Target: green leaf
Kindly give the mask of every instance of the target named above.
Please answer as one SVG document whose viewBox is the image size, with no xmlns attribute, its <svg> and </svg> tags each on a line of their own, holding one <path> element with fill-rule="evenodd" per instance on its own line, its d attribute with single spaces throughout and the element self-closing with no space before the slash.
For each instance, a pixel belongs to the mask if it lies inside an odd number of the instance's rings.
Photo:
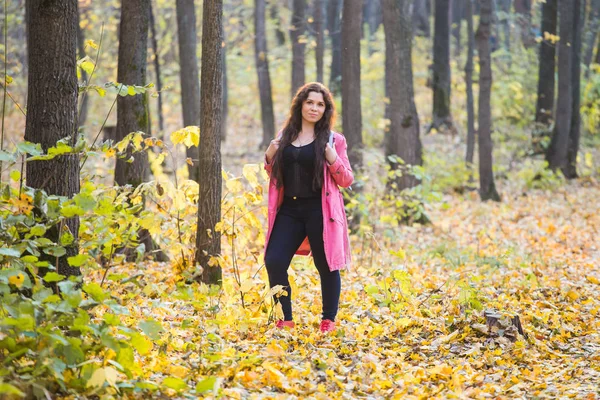
<svg viewBox="0 0 600 400">
<path fill-rule="evenodd" d="M 160 339 L 160 334 L 164 332 L 163 327 L 156 320 L 151 319 L 144 321 L 140 322 L 138 326 L 144 333 L 152 339 L 156 340 Z"/>
<path fill-rule="evenodd" d="M 66 254 L 66 250 L 61 246 L 51 246 L 44 249 L 43 250 L 46 254 L 57 257 L 61 257 L 65 255 Z"/>
<path fill-rule="evenodd" d="M 196 393 L 198 394 L 213 390 L 216 382 L 216 377 L 209 377 L 197 383 L 196 388 Z"/>
<path fill-rule="evenodd" d="M 152 349 L 153 343 L 144 336 L 136 332 L 131 335 L 130 343 L 137 351 L 141 356 L 148 354 Z"/>
<path fill-rule="evenodd" d="M 63 280 L 64 280 L 65 276 L 57 273 L 55 272 L 49 272 L 43 277 L 44 281 L 45 281 L 49 283 L 54 282 L 59 282 Z"/>
<path fill-rule="evenodd" d="M 165 387 L 178 391 L 184 390 L 184 389 L 188 388 L 188 386 L 185 381 L 179 378 L 173 377 L 168 377 L 163 380 L 162 385 Z"/>
<path fill-rule="evenodd" d="M 79 267 L 85 263 L 89 258 L 90 257 L 86 254 L 78 254 L 80 255 L 70 257 L 69 256 L 67 260 L 69 265 L 75 267 Z"/>
<path fill-rule="evenodd" d="M 12 181 L 17 182 L 20 180 L 21 174 L 19 170 L 12 170 L 10 173 L 10 177 Z"/>
<path fill-rule="evenodd" d="M 80 216 L 85 214 L 85 211 L 80 207 L 76 205 L 69 205 L 62 207 L 61 212 L 60 210 L 61 215 L 66 216 L 64 217 L 70 218 L 74 216 Z"/>
<path fill-rule="evenodd" d="M 30 230 L 30 234 L 33 236 L 43 236 L 46 232 L 46 227 L 43 225 L 38 224 L 38 225 L 33 226 Z"/>
<path fill-rule="evenodd" d="M 41 144 L 37 143 L 33 143 L 26 141 L 22 142 L 19 142 L 16 146 L 18 151 L 22 154 L 28 154 L 33 156 L 37 156 L 43 154 Z"/>
<path fill-rule="evenodd" d="M 0 161 L 5 162 L 15 162 L 16 160 L 16 154 L 7 152 L 8 151 L 0 150 Z"/>
<path fill-rule="evenodd" d="M 6 383 L 0 383 L 0 394 L 5 395 L 16 395 L 21 397 L 25 397 L 25 393 L 21 392 L 18 388 L 10 384 Z"/>
<path fill-rule="evenodd" d="M 0 248 L 0 255 L 4 256 L 13 257 L 20 257 L 21 253 L 20 251 L 14 248 Z"/>
<path fill-rule="evenodd" d="M 108 297 L 108 296 L 100 286 L 100 285 L 94 282 L 91 283 L 87 284 L 86 283 L 83 287 L 84 292 L 85 292 L 89 295 L 96 301 L 101 302 Z"/>
</svg>

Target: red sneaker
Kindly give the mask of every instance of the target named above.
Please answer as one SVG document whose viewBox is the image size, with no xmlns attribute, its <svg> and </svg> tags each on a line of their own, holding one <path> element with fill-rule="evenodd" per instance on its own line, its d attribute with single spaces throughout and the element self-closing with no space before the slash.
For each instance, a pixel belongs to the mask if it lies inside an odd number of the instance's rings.
<svg viewBox="0 0 600 400">
<path fill-rule="evenodd" d="M 282 329 L 286 328 L 291 329 L 295 327 L 295 323 L 292 321 L 278 320 L 276 323 L 276 328 L 281 329 Z"/>
<path fill-rule="evenodd" d="M 324 319 L 326 320 L 322 320 L 320 326 L 320 331 L 323 333 L 327 333 L 332 332 L 336 329 L 335 324 L 336 326 L 335 322 L 328 319 Z"/>
</svg>

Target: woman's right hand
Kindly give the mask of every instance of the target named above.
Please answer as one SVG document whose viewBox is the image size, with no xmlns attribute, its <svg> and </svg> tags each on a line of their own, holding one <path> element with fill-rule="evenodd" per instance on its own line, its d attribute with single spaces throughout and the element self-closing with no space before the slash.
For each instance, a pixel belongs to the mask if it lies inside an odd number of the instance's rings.
<svg viewBox="0 0 600 400">
<path fill-rule="evenodd" d="M 271 140 L 270 144 L 265 153 L 267 160 L 268 163 L 270 163 L 275 155 L 279 147 L 280 143 L 280 139 L 273 139 L 275 140 Z"/>
</svg>

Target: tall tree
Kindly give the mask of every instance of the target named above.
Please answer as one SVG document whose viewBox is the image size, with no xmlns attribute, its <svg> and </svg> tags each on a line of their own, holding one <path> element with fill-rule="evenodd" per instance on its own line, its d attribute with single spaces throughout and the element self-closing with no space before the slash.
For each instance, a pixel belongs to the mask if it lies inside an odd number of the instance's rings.
<svg viewBox="0 0 600 400">
<path fill-rule="evenodd" d="M 343 9 L 342 30 L 342 117 L 343 131 L 348 143 L 349 155 L 349 160 L 353 168 L 357 168 L 361 165 L 362 159 L 361 153 L 362 143 L 361 81 L 360 76 L 360 46 L 363 4 L 361 0 L 354 0 L 346 3 Z"/>
<path fill-rule="evenodd" d="M 286 37 L 284 32 L 282 29 L 281 16 L 280 18 L 279 7 L 281 6 L 281 2 L 273 1 L 270 7 L 270 17 L 275 23 L 275 29 L 277 42 L 277 46 L 284 46 Z"/>
<path fill-rule="evenodd" d="M 133 85 L 144 86 L 146 82 L 147 60 L 147 49 L 150 8 L 150 0 L 127 0 L 122 3 L 119 36 L 118 69 L 117 78 L 118 82 L 127 85 Z M 139 131 L 147 133 L 149 129 L 148 110 L 148 98 L 144 93 L 133 96 L 118 96 L 117 103 L 117 117 L 116 140 L 119 141 L 126 137 L 129 133 Z M 146 152 L 140 152 L 133 155 L 134 161 L 128 162 L 129 156 L 117 159 L 115 170 L 115 182 L 121 186 L 129 184 L 135 187 L 148 180 L 149 174 L 148 156 Z"/>
<path fill-rule="evenodd" d="M 221 140 L 224 142 L 226 140 L 228 117 L 228 93 L 229 95 L 228 86 L 227 61 L 227 57 L 226 56 L 228 47 L 226 44 L 226 38 L 224 35 L 224 41 L 225 45 L 223 46 L 222 57 L 223 84 L 222 107 L 223 107 L 222 112 L 221 136 Z"/>
<path fill-rule="evenodd" d="M 543 38 L 540 44 L 539 55 L 539 64 L 538 83 L 536 113 L 535 121 L 549 127 L 551 123 L 554 105 L 556 52 L 555 44 L 550 41 Z M 556 35 L 557 31 L 557 0 L 547 0 L 542 5 L 542 15 L 541 28 L 543 37 L 547 33 L 551 35 Z"/>
<path fill-rule="evenodd" d="M 574 16 L 574 22 L 572 26 L 573 34 L 572 57 L 572 112 L 567 153 L 567 164 L 563 171 L 566 178 L 571 179 L 577 178 L 577 156 L 579 148 L 580 133 L 581 127 L 580 109 L 581 63 L 582 33 L 582 0 L 574 0 L 572 5 Z"/>
<path fill-rule="evenodd" d="M 385 63 L 385 82 L 390 101 L 389 110 L 389 115 L 391 123 L 386 142 L 386 156 L 397 155 L 408 165 L 422 165 L 422 148 L 420 137 L 419 118 L 414 100 L 413 74 L 412 67 L 412 17 L 410 12 L 411 0 L 382 0 L 383 20 L 385 35 L 386 56 Z M 394 180 L 398 190 L 415 186 L 420 182 L 413 174 L 403 173 Z M 393 161 L 390 166 L 395 169 L 404 167 Z"/>
<path fill-rule="evenodd" d="M 197 54 L 197 44 L 196 17 L 194 0 L 176 0 L 176 8 L 178 35 L 182 111 L 183 115 L 183 126 L 200 126 L 200 85 Z M 188 165 L 189 178 L 199 183 L 198 156 L 198 147 L 192 146 L 186 149 L 186 156 L 193 160 L 193 165 Z"/>
<path fill-rule="evenodd" d="M 292 17 L 290 31 L 290 37 L 292 44 L 292 67 L 291 86 L 292 98 L 296 92 L 305 82 L 305 43 L 302 39 L 305 33 L 306 27 L 306 19 L 305 15 L 306 9 L 306 0 L 293 0 L 293 4 Z"/>
<path fill-rule="evenodd" d="M 589 15 L 589 27 L 586 31 L 584 60 L 583 61 L 585 68 L 585 77 L 588 78 L 590 69 L 589 68 L 592 61 L 595 45 L 598 35 L 600 24 L 600 0 L 591 0 L 591 9 Z"/>
<path fill-rule="evenodd" d="M 254 16 L 255 36 L 255 59 L 258 78 L 259 90 L 261 106 L 261 114 L 263 130 L 263 138 L 261 144 L 261 148 L 266 148 L 275 136 L 275 125 L 273 105 L 271 83 L 269 69 L 265 21 L 265 0 L 255 0 L 255 12 Z"/>
<path fill-rule="evenodd" d="M 546 158 L 551 169 L 556 170 L 560 169 L 564 171 L 567 165 L 567 154 L 570 130 L 572 120 L 573 92 L 572 84 L 573 74 L 573 42 L 574 38 L 573 26 L 576 22 L 575 17 L 575 11 L 573 5 L 566 1 L 562 0 L 558 2 L 559 8 L 559 33 L 560 39 L 558 43 L 558 95 L 555 126 L 549 148 L 547 149 Z"/>
<path fill-rule="evenodd" d="M 78 17 L 77 0 L 48 1 L 30 0 L 26 2 L 28 34 L 27 41 L 29 68 L 28 73 L 28 102 L 25 133 L 25 140 L 34 143 L 39 143 L 45 152 L 60 140 L 69 139 L 70 144 L 75 144 L 77 129 L 77 112 L 78 90 L 76 68 Z M 79 161 L 77 154 L 68 154 L 49 160 L 28 162 L 26 170 L 26 183 L 32 188 L 44 190 L 47 194 L 71 197 L 78 193 L 80 188 Z M 79 269 L 68 264 L 67 258 L 79 254 L 77 239 L 66 247 L 66 255 L 56 258 L 52 257 L 52 262 L 57 264 L 58 273 L 66 276 L 81 275 Z M 78 237 L 79 221 L 76 216 L 65 221 L 65 226 L 76 239 Z M 56 225 L 47 231 L 47 237 L 58 244 L 61 232 Z"/>
<path fill-rule="evenodd" d="M 382 13 L 381 0 L 369 0 L 365 2 L 363 9 L 365 13 L 364 18 L 367 22 L 369 35 L 368 38 L 368 51 L 371 55 L 375 50 L 374 46 L 376 33 L 378 29 L 382 22 Z"/>
<path fill-rule="evenodd" d="M 527 48 L 531 46 L 535 43 L 535 39 L 533 36 L 531 26 L 532 13 L 531 12 L 532 4 L 532 0 L 514 0 L 514 7 L 516 14 L 517 25 L 519 26 L 519 32 L 523 45 Z"/>
<path fill-rule="evenodd" d="M 465 0 L 452 0 L 452 7 L 451 11 L 452 15 L 452 35 L 455 39 L 454 54 L 455 57 L 459 57 L 461 53 L 461 34 L 462 20 L 464 19 L 465 7 Z"/>
<path fill-rule="evenodd" d="M 329 34 L 331 39 L 331 58 L 330 79 L 329 88 L 334 95 L 339 95 L 341 87 L 341 71 L 342 67 L 341 62 L 341 22 L 342 0 L 329 0 L 328 17 Z"/>
<path fill-rule="evenodd" d="M 475 124 L 474 107 L 473 84 L 473 78 L 474 64 L 473 60 L 474 56 L 474 35 L 473 12 L 473 0 L 466 0 L 467 37 L 468 42 L 467 59 L 465 67 L 466 94 L 467 96 L 467 143 L 466 162 L 467 166 L 470 171 L 473 164 L 475 142 Z"/>
<path fill-rule="evenodd" d="M 421 0 L 414 0 L 413 9 L 413 34 L 418 34 L 426 37 L 430 37 L 430 28 L 429 11 L 428 6 L 429 0 L 425 1 Z"/>
<path fill-rule="evenodd" d="M 480 72 L 479 107 L 479 122 L 478 127 L 479 149 L 480 198 L 484 201 L 489 200 L 500 201 L 500 197 L 495 186 L 493 172 L 493 145 L 491 137 L 491 104 L 490 106 L 492 83 L 492 75 L 490 41 L 491 27 L 493 15 L 492 10 L 493 7 L 492 0 L 480 0 L 480 21 L 476 36 L 478 49 Z"/>
<path fill-rule="evenodd" d="M 316 59 L 317 79 L 318 82 L 323 83 L 323 72 L 324 42 L 324 31 L 325 23 L 324 19 L 325 15 L 325 0 L 314 0 L 314 23 L 316 39 L 316 48 L 315 55 Z"/>
<path fill-rule="evenodd" d="M 214 229 L 221 217 L 221 188 L 222 184 L 221 153 L 220 149 L 221 139 L 223 80 L 223 69 L 222 44 L 224 39 L 223 28 L 223 1 L 219 0 L 203 1 L 202 55 L 201 76 L 201 144 L 199 152 L 199 168 L 202 174 L 199 186 L 198 213 L 195 262 L 203 267 L 201 278 L 202 282 L 212 284 L 222 284 L 222 271 L 220 265 L 211 263 L 212 258 L 218 256 L 221 252 L 221 234 Z"/>
<path fill-rule="evenodd" d="M 498 0 L 498 4 L 499 8 L 503 15 L 501 19 L 499 18 L 500 22 L 502 23 L 504 39 L 504 46 L 506 51 L 510 54 L 510 19 L 512 4 L 512 0 Z"/>
<path fill-rule="evenodd" d="M 451 112 L 450 108 L 451 88 L 450 49 L 450 0 L 435 0 L 435 25 L 433 55 L 433 120 L 431 128 L 439 129 L 443 126 L 449 128 L 453 127 Z"/>
</svg>

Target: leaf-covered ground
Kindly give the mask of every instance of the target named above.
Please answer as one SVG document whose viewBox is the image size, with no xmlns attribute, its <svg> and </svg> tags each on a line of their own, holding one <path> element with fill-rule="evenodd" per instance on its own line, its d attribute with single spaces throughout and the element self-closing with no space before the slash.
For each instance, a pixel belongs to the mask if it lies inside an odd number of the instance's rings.
<svg viewBox="0 0 600 400">
<path fill-rule="evenodd" d="M 338 318 L 339 329 L 333 336 L 318 333 L 321 302 L 317 272 L 309 258 L 295 258 L 292 267 L 296 329 L 290 332 L 277 332 L 268 318 L 271 310 L 265 285 L 266 275 L 260 260 L 238 266 L 246 283 L 240 288 L 229 265 L 224 266 L 224 291 L 213 292 L 196 284 L 187 284 L 174 273 L 172 265 L 153 263 L 118 267 L 110 273 L 131 275 L 129 284 L 108 283 L 113 295 L 124 303 L 131 314 L 120 318 L 134 327 L 147 320 L 142 329 L 155 340 L 139 347 L 145 355 L 138 358 L 142 378 L 168 388 L 162 395 L 183 397 L 216 396 L 227 398 L 516 398 L 545 398 L 568 397 L 594 399 L 600 397 L 600 295 L 600 254 L 598 202 L 600 187 L 592 180 L 570 183 L 552 192 L 502 187 L 503 203 L 481 203 L 476 193 L 447 197 L 426 209 L 433 225 L 402 227 L 363 238 L 353 237 L 354 267 L 342 275 L 343 290 Z M 506 320 L 518 315 L 527 338 L 519 334 Z M 487 326 L 483 310 L 492 310 L 500 323 Z M 87 278 L 100 282 L 102 270 Z M 245 293 L 242 307 L 240 290 Z"/>
</svg>

